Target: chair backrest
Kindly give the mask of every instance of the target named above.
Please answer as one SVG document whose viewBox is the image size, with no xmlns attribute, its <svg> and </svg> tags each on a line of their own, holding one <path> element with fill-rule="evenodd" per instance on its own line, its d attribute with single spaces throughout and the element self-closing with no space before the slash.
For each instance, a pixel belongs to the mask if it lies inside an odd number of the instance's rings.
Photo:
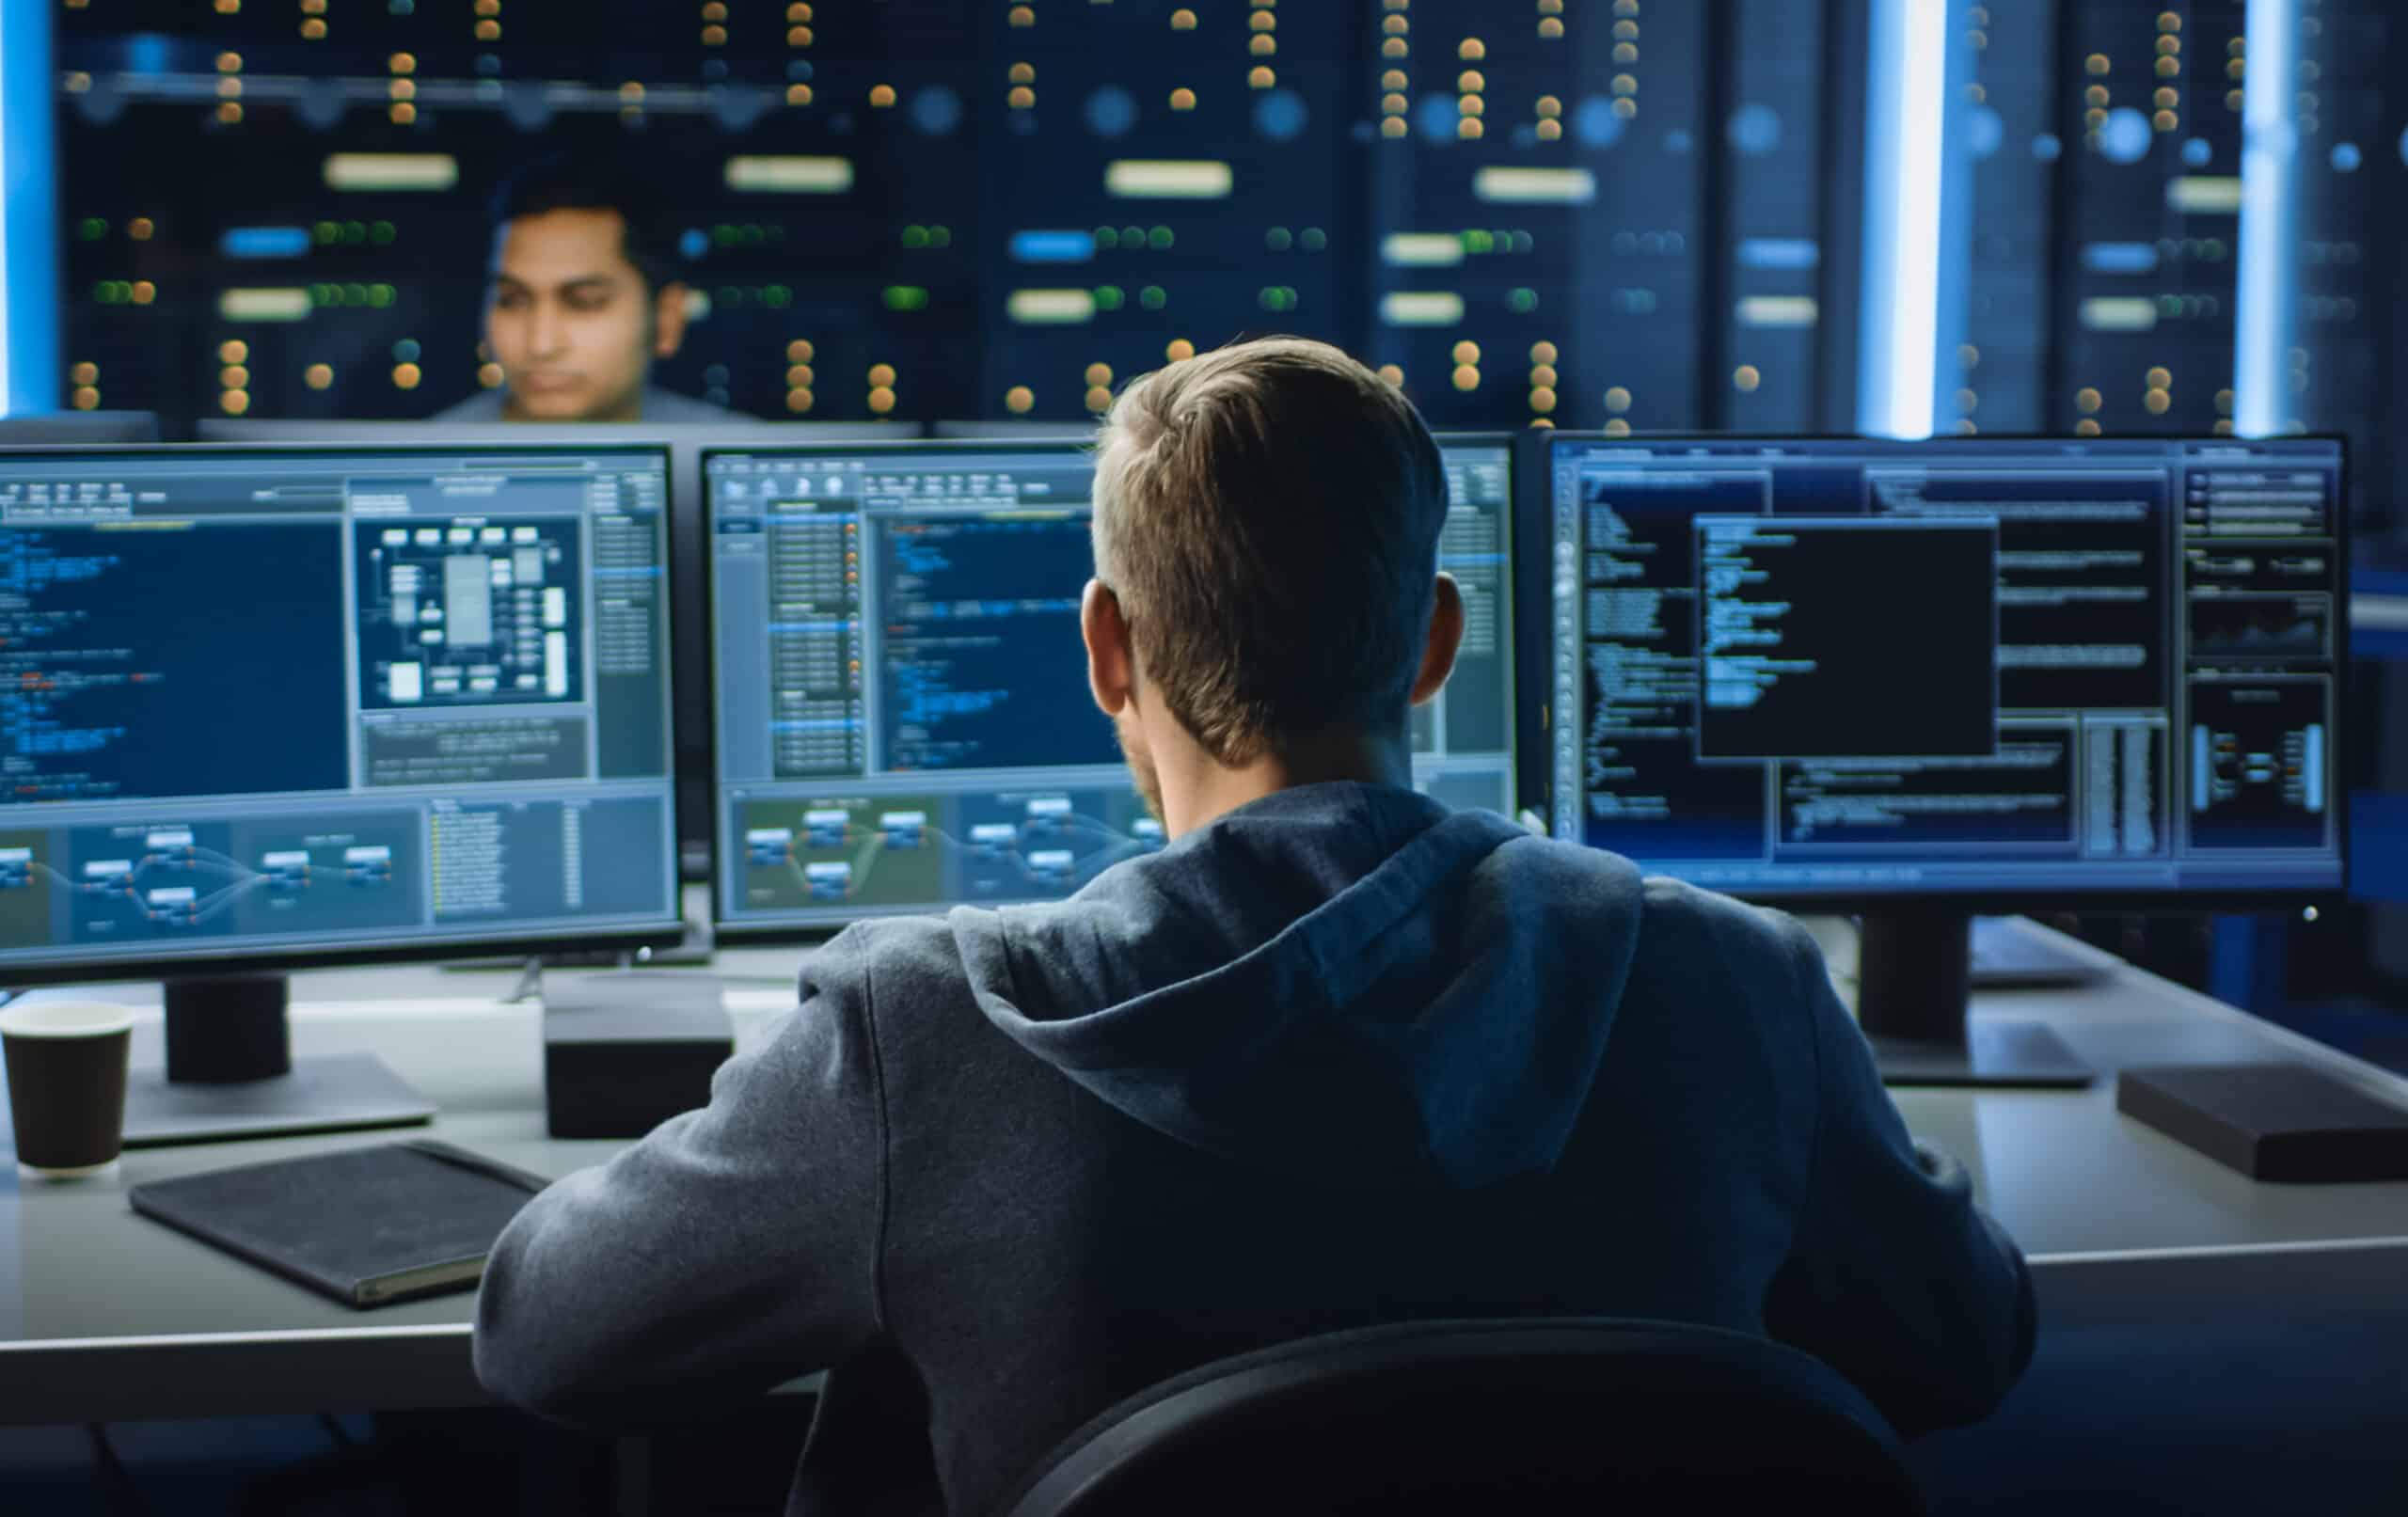
<svg viewBox="0 0 2408 1517">
<path fill-rule="evenodd" d="M 1602 1513 L 1738 1509 L 1737 1502 L 1781 1502 L 1782 1510 L 1845 1500 L 1851 1517 L 1887 1517 L 1924 1510 L 1893 1429 L 1839 1373 L 1806 1353 L 1748 1335 L 1692 1325 L 1631 1319 L 1539 1318 L 1412 1321 L 1321 1335 L 1204 1366 L 1117 1404 L 1064 1441 L 997 1508 L 1002 1517 L 1285 1517 L 1291 1513 Z"/>
</svg>

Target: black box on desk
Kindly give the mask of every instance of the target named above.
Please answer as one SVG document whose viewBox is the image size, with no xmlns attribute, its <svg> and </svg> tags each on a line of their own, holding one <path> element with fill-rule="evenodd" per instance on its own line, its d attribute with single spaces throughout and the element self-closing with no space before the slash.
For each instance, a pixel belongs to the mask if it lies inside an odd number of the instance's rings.
<svg viewBox="0 0 2408 1517">
<path fill-rule="evenodd" d="M 2116 1083 L 2116 1110 L 2242 1174 L 2262 1181 L 2318 1183 L 2408 1179 L 2408 1111 L 2303 1063 L 2276 1062 L 2236 1065 L 2139 1067 L 2122 1070 Z"/>
<path fill-rule="evenodd" d="M 543 1017 L 547 1132 L 557 1139 L 638 1139 L 668 1118 L 707 1104 L 713 1074 L 734 1052 L 734 1029 L 721 1000 L 721 983 L 716 975 L 686 972 L 636 970 L 605 974 L 547 976 Z"/>
</svg>

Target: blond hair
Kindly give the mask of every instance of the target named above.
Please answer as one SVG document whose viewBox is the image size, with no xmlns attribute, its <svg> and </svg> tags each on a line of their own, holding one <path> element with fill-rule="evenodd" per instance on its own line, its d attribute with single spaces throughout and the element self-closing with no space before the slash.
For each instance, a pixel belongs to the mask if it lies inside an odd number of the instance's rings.
<svg viewBox="0 0 2408 1517">
<path fill-rule="evenodd" d="M 1276 337 L 1227 347 L 1143 376 L 1118 396 L 1098 435 L 1092 532 L 1098 577 L 1117 594 L 1140 668 L 1177 719 L 1219 763 L 1240 765 L 1315 733 L 1352 727 L 1373 731 L 1402 721 L 1432 615 L 1437 543 L 1448 507 L 1445 473 L 1434 439 L 1402 392 L 1331 345 Z"/>
</svg>

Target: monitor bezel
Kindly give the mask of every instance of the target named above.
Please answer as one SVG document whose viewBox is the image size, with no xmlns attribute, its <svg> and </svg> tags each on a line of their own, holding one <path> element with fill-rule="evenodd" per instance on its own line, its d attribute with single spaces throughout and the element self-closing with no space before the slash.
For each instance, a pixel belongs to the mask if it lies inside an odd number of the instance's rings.
<svg viewBox="0 0 2408 1517">
<path fill-rule="evenodd" d="M 2336 608 L 2332 810 L 2340 877 L 2337 883 L 2292 887 L 2087 890 L 2061 885 L 1936 891 L 1853 889 L 1830 892 L 1713 887 L 1722 894 L 1802 914 L 1852 915 L 1902 909 L 2000 915 L 2038 910 L 2155 913 L 2284 910 L 2337 908 L 2348 900 L 2353 860 L 2346 741 L 2356 717 L 2349 693 L 2352 524 L 2350 517 L 2351 448 L 2347 434 L 2318 431 L 2258 439 L 2188 433 L 2143 434 L 2090 438 L 2065 434 L 1989 433 L 1903 439 L 1843 433 L 1635 432 L 1616 436 L 1599 430 L 1541 428 L 1523 435 L 1515 476 L 1516 667 L 1536 661 L 1546 700 L 1524 703 L 1517 715 L 1523 735 L 1536 731 L 1539 739 L 1516 744 L 1517 805 L 1537 817 L 1553 837 L 1551 719 L 1553 639 L 1545 634 L 1553 599 L 1545 566 L 1550 561 L 1554 448 L 1559 444 L 1728 444 L 1860 443 L 1941 448 L 1994 442 L 2090 445 L 2094 443 L 2186 444 L 2323 442 L 2337 447 L 2336 535 L 2340 560 Z M 1533 618 L 1539 632 L 1535 641 L 1523 638 Z"/>
<path fill-rule="evenodd" d="M 840 922 L 807 924 L 725 918 L 720 869 L 732 856 L 718 766 L 720 687 L 716 539 L 716 500 L 710 486 L 712 460 L 717 456 L 840 457 L 876 456 L 879 452 L 939 451 L 970 454 L 1058 454 L 1066 450 L 1093 451 L 1095 436 L 1082 438 L 930 438 L 883 440 L 870 443 L 800 442 L 766 449 L 737 445 L 703 448 L 700 459 L 704 516 L 704 582 L 708 604 L 705 664 L 712 719 L 705 736 L 709 751 L 713 876 L 709 884 L 709 915 L 715 939 L 750 944 L 821 943 L 858 924 L 943 916 L 959 903 L 931 903 L 924 909 L 853 916 Z M 1439 447 L 1504 447 L 1508 459 L 1507 520 L 1510 538 L 1519 509 L 1519 480 L 1525 471 L 1513 431 L 1433 433 Z M 1521 804 L 1519 727 L 1509 727 L 1509 740 L 1514 742 L 1513 790 L 1517 810 Z M 1516 558 L 1516 572 L 1510 586 L 1519 615 L 1518 542 L 1510 550 Z M 1520 673 L 1518 655 L 1508 672 L 1517 693 Z"/>
<path fill-rule="evenodd" d="M 673 915 L 659 922 L 595 930 L 475 933 L 390 942 L 284 945 L 256 950 L 236 944 L 189 952 L 50 961 L 26 959 L 0 962 L 0 988 L 24 988 L 48 985 L 161 981 L 245 972 L 284 972 L 389 963 L 411 963 L 476 957 L 528 956 L 597 951 L 632 953 L 677 946 L 686 933 L 674 852 L 670 860 Z M 19 460 L 69 457 L 200 459 L 255 457 L 407 457 L 485 451 L 483 437 L 466 443 L 440 440 L 349 446 L 332 443 L 189 443 L 0 447 L 0 469 Z M 495 443 L 490 451 L 564 456 L 607 452 L 648 453 L 658 459 L 664 478 L 664 585 L 674 587 L 674 537 L 667 519 L 668 446 L 659 442 L 610 441 L 585 447 L 571 443 Z M 670 745 L 669 793 L 674 836 L 684 825 L 676 814 L 673 730 L 663 730 Z M 669 640 L 670 712 L 673 721 L 676 667 L 673 637 Z M 675 613 L 673 588 L 665 593 L 672 619 Z"/>
</svg>

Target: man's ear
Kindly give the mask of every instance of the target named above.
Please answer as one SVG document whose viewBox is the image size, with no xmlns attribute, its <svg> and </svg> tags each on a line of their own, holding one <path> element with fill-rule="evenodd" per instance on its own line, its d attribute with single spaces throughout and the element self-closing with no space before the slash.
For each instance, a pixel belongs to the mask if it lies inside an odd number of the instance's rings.
<svg viewBox="0 0 2408 1517">
<path fill-rule="evenodd" d="M 688 287 L 678 281 L 672 281 L 661 286 L 654 295 L 654 357 L 671 358 L 679 351 L 688 324 Z"/>
<path fill-rule="evenodd" d="M 1452 672 L 1465 628 L 1465 614 L 1460 590 L 1450 575 L 1441 572 L 1436 577 L 1432 618 L 1422 656 L 1410 696 L 1411 703 L 1419 705 L 1436 695 Z"/>
<path fill-rule="evenodd" d="M 1133 699 L 1135 677 L 1134 658 L 1128 625 L 1116 593 L 1093 577 L 1085 586 L 1081 609 L 1081 630 L 1086 652 L 1091 692 L 1097 703 L 1107 717 L 1117 717 Z"/>
</svg>

